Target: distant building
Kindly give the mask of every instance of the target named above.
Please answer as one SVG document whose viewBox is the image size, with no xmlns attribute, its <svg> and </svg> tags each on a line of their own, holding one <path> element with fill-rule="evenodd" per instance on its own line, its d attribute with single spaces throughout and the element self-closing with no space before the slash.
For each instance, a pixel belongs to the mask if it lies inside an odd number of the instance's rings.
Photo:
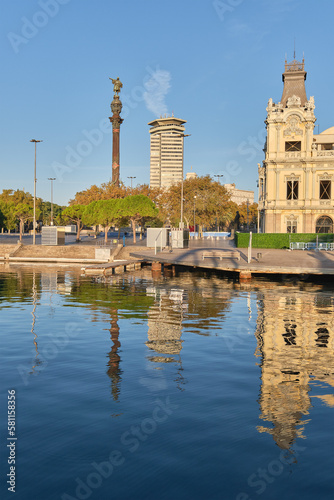
<svg viewBox="0 0 334 500">
<path fill-rule="evenodd" d="M 196 173 L 191 170 L 191 171 L 186 173 L 186 180 L 191 179 L 197 178 L 198 177 Z"/>
<path fill-rule="evenodd" d="M 236 188 L 234 183 L 232 184 L 225 184 L 223 185 L 225 188 L 229 193 L 232 201 L 239 205 L 243 203 L 247 203 L 252 204 L 254 203 L 254 191 L 248 190 L 241 190 Z"/>
<path fill-rule="evenodd" d="M 173 117 L 159 118 L 148 123 L 150 127 L 150 187 L 163 187 L 168 188 L 173 184 L 182 181 L 183 175 L 183 154 L 184 134 L 185 128 L 183 125 L 187 121 Z"/>
<path fill-rule="evenodd" d="M 271 98 L 268 102 L 266 124 L 267 136 L 263 166 L 259 165 L 259 199 L 260 225 L 262 232 L 271 233 L 333 233 L 333 224 L 334 216 L 332 183 L 334 179 L 334 126 L 317 135 L 313 133 L 316 119 L 314 113 L 314 97 L 306 97 L 305 82 L 307 73 L 304 69 L 304 59 L 301 63 L 294 59 L 291 63 L 285 62 L 285 71 L 283 75 L 284 86 L 281 101 L 275 104 Z"/>
</svg>

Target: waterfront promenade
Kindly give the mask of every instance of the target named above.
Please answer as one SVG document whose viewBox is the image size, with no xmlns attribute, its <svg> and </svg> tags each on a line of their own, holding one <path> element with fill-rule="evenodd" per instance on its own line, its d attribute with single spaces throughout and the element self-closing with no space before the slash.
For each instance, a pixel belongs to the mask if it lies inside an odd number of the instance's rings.
<svg viewBox="0 0 334 500">
<path fill-rule="evenodd" d="M 126 245 L 115 257 L 115 262 L 134 260 L 150 263 L 154 262 L 198 268 L 219 270 L 229 272 L 258 274 L 315 275 L 334 275 L 334 251 L 298 250 L 252 249 L 250 263 L 248 263 L 248 249 L 235 249 L 234 241 L 227 239 L 191 239 L 187 249 L 168 249 L 155 253 L 154 249 L 146 247 L 146 239 L 140 240 L 134 245 L 131 238 L 127 238 Z M 6 254 L 16 255 L 16 263 L 23 262 L 31 262 L 42 263 L 46 260 L 61 263 L 65 261 L 68 263 L 88 265 L 93 269 L 96 262 L 100 269 L 104 264 L 95 260 L 95 247 L 103 243 L 103 238 L 96 240 L 84 237 L 80 243 L 76 243 L 74 237 L 67 240 L 65 246 L 47 247 L 39 244 L 34 247 L 28 239 L 24 239 L 24 244 L 20 249 L 16 244 L 18 238 L 10 237 L 0 238 L 0 260 L 4 261 Z M 209 253 L 215 251 L 226 253 L 227 257 L 219 258 L 211 256 L 202 258 L 204 252 Z M 105 262 L 106 267 L 111 265 Z"/>
<path fill-rule="evenodd" d="M 129 253 L 134 257 L 144 259 L 151 262 L 157 262 L 209 269 L 215 269 L 225 271 L 232 271 L 240 273 L 250 272 L 252 274 L 297 274 L 334 275 L 334 252 L 329 251 L 301 250 L 251 249 L 251 260 L 248 264 L 248 249 L 236 249 L 233 240 L 225 239 L 214 240 L 210 239 L 191 240 L 188 249 L 182 249 L 164 250 L 155 254 L 154 250 L 146 248 L 139 252 Z M 230 255 L 232 250 L 240 255 L 240 261 L 236 258 L 226 258 L 208 257 L 202 258 L 203 252 L 207 253 L 216 250 L 220 250 Z"/>
</svg>

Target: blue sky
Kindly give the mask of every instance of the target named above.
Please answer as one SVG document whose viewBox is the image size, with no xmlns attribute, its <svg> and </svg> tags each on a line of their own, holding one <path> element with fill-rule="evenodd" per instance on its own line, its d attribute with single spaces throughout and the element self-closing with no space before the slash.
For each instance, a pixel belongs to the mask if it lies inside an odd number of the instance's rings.
<svg viewBox="0 0 334 500">
<path fill-rule="evenodd" d="M 50 177 L 56 177 L 54 184 L 54 202 L 66 205 L 76 192 L 111 179 L 111 160 L 110 105 L 113 95 L 113 86 L 109 78 L 119 76 L 124 85 L 121 94 L 124 121 L 121 127 L 121 179 L 130 186 L 130 176 L 135 176 L 133 183 L 149 183 L 149 122 L 164 112 L 186 120 L 186 133 L 192 135 L 185 140 L 185 173 L 191 168 L 199 175 L 224 175 L 223 182 L 234 182 L 239 189 L 256 189 L 257 163 L 263 161 L 264 123 L 268 98 L 279 101 L 281 97 L 285 55 L 292 61 L 295 38 L 297 59 L 305 58 L 307 96 L 315 96 L 316 133 L 334 125 L 334 104 L 332 96 L 334 66 L 332 60 L 334 4 L 329 0 L 316 3 L 309 0 L 144 0 L 2 0 L 2 14 L 0 22 L 2 65 L 1 90 L 1 175 L 0 190 L 11 188 L 33 192 L 34 147 L 30 139 L 44 140 L 37 147 L 37 195 L 50 201 Z"/>
</svg>

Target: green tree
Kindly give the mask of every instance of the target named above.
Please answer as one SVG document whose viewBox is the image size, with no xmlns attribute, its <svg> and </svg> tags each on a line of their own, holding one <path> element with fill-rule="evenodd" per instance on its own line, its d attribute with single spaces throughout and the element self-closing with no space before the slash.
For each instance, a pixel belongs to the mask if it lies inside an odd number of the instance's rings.
<svg viewBox="0 0 334 500">
<path fill-rule="evenodd" d="M 130 220 L 132 226 L 133 232 L 133 238 L 134 244 L 136 241 L 136 224 L 140 223 L 142 224 L 151 218 L 154 218 L 158 216 L 159 212 L 154 203 L 151 199 L 144 195 L 140 194 L 126 197 L 121 201 L 120 208 L 120 215 Z"/>
<path fill-rule="evenodd" d="M 69 205 L 80 204 L 87 205 L 93 201 L 112 199 L 122 199 L 128 196 L 141 194 L 147 196 L 154 201 L 160 192 L 160 188 L 150 188 L 148 184 L 137 185 L 132 188 L 130 187 L 126 187 L 121 181 L 120 186 L 116 186 L 111 181 L 106 183 L 101 184 L 101 186 L 93 185 L 89 188 L 80 192 L 77 192 L 74 199 L 70 201 Z"/>
<path fill-rule="evenodd" d="M 77 226 L 77 232 L 76 241 L 80 241 L 80 233 L 83 226 L 83 219 L 86 207 L 85 205 L 73 205 L 68 207 L 63 210 L 61 216 L 65 221 L 69 221 L 76 224 Z"/>
<path fill-rule="evenodd" d="M 3 218 L 2 227 L 6 228 L 9 232 L 17 227 L 17 219 L 15 215 L 15 204 L 12 202 L 4 202 L 0 201 L 0 208 L 3 215 Z"/>
<path fill-rule="evenodd" d="M 248 221 L 248 226 L 252 225 L 256 226 L 257 222 L 258 210 L 258 205 L 259 204 L 255 203 L 250 204 L 250 203 L 243 202 L 243 203 L 239 205 L 237 209 L 238 209 L 240 216 L 240 224 L 246 226 Z"/>
<path fill-rule="evenodd" d="M 40 209 L 41 209 L 41 213 L 40 217 L 43 223 L 43 225 L 50 225 L 51 221 L 51 202 L 47 201 L 42 201 Z M 60 216 L 62 212 L 66 207 L 53 203 L 53 220 L 58 226 L 58 216 Z"/>
<path fill-rule="evenodd" d="M 19 203 L 16 207 L 14 213 L 15 215 L 19 221 L 20 234 L 19 239 L 20 237 L 20 241 L 22 241 L 22 235 L 24 231 L 24 224 L 30 220 L 33 219 L 33 213 L 34 215 L 33 207 L 32 207 L 26 203 Z"/>
<path fill-rule="evenodd" d="M 0 202 L 0 227 L 2 228 L 4 227 L 4 223 L 5 217 L 2 210 L 3 207 L 2 206 Z"/>
<path fill-rule="evenodd" d="M 127 189 L 122 182 L 120 186 L 116 186 L 111 182 L 105 183 L 100 186 L 94 185 L 87 189 L 83 191 L 76 193 L 74 200 L 70 200 L 70 205 L 79 204 L 85 205 L 89 205 L 93 201 L 105 200 L 109 199 L 122 198 L 126 196 L 127 192 Z"/>
<path fill-rule="evenodd" d="M 29 193 L 22 190 L 16 190 L 9 189 L 1 191 L 3 192 L 0 195 L 0 204 L 1 210 L 4 216 L 3 227 L 7 228 L 9 231 L 17 227 L 17 217 L 15 213 L 17 206 L 22 203 L 33 207 L 33 196 Z M 36 198 L 36 218 L 38 219 L 40 215 L 40 209 L 42 202 L 42 198 Z"/>
<path fill-rule="evenodd" d="M 230 196 L 228 192 L 219 182 L 215 181 L 208 175 L 185 180 L 183 184 L 183 218 L 186 226 L 192 226 L 195 219 L 195 224 L 200 226 L 200 230 L 205 226 L 209 228 L 228 223 L 233 219 L 233 205 L 231 205 Z M 181 182 L 171 186 L 170 188 L 159 193 L 156 202 L 163 220 L 173 225 L 177 226 L 181 219 L 181 197 L 182 185 Z"/>
<path fill-rule="evenodd" d="M 105 237 L 106 244 L 108 240 L 108 232 L 111 226 L 116 224 L 121 217 L 120 208 L 120 204 L 121 200 L 117 199 L 110 199 L 108 200 L 100 200 L 91 202 L 86 208 L 84 214 L 84 220 L 85 224 L 90 225 L 94 225 L 99 224 L 104 227 Z"/>
</svg>

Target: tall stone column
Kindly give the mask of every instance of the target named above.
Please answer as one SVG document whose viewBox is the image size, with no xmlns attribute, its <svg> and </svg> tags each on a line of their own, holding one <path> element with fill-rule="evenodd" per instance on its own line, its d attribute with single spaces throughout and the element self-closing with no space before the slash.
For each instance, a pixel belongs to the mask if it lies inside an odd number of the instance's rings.
<svg viewBox="0 0 334 500">
<path fill-rule="evenodd" d="M 122 87 L 123 86 L 118 76 L 116 80 L 110 78 L 114 85 L 114 97 L 111 103 L 111 110 L 113 114 L 112 117 L 109 118 L 112 124 L 113 137 L 112 140 L 112 183 L 117 186 L 119 186 L 120 170 L 120 126 L 123 120 L 120 115 L 122 108 L 122 103 L 119 97 L 119 93 Z"/>
</svg>

